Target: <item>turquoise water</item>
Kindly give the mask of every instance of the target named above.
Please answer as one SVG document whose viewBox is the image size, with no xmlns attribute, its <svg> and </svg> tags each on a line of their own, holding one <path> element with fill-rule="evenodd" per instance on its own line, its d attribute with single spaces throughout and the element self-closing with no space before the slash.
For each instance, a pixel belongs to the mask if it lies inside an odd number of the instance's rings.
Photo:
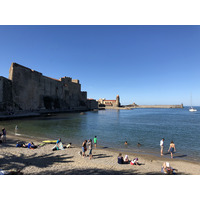
<svg viewBox="0 0 200 200">
<path fill-rule="evenodd" d="M 18 125 L 18 133 L 22 135 L 40 138 L 47 138 L 56 139 L 60 137 L 62 138 L 63 142 L 71 142 L 74 144 L 81 146 L 83 140 L 92 138 L 93 139 L 96 134 L 98 140 L 98 144 L 102 147 L 114 148 L 120 151 L 128 151 L 133 152 L 148 153 L 156 155 L 159 155 L 160 151 L 159 143 L 162 138 L 165 137 L 164 148 L 164 152 L 166 154 L 171 140 L 173 140 L 176 146 L 177 151 L 173 158 L 182 159 L 191 159 L 200 161 L 200 108 L 197 107 L 198 111 L 194 113 L 188 111 L 189 108 L 179 109 L 144 109 L 122 110 L 102 110 L 94 112 L 76 113 L 65 113 L 44 117 L 15 120 L 5 121 L 0 121 L 0 126 L 5 127 L 10 134 L 14 134 L 15 125 Z M 123 145 L 125 141 L 128 141 L 128 146 Z M 141 145 L 141 147 L 137 147 L 138 141 Z M 165 157 L 170 157 L 170 155 L 165 155 Z"/>
</svg>

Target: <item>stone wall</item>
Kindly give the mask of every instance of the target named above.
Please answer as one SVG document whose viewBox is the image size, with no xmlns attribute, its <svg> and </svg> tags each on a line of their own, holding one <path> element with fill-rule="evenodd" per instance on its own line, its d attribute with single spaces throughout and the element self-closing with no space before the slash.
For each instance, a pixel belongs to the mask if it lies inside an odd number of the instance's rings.
<svg viewBox="0 0 200 200">
<path fill-rule="evenodd" d="M 78 80 L 73 80 L 69 77 L 64 77 L 59 79 L 55 79 L 42 75 L 42 73 L 33 70 L 29 68 L 23 66 L 16 63 L 12 63 L 9 72 L 9 80 L 4 78 L 7 82 L 11 83 L 12 87 L 10 89 L 10 100 L 13 100 L 13 110 L 33 111 L 36 110 L 80 110 L 86 110 L 91 109 L 88 107 L 87 96 L 87 92 L 81 92 L 81 86 Z M 5 88 L 3 88 L 3 80 L 0 80 L 0 104 L 5 97 L 7 98 L 5 94 L 4 95 Z"/>
<path fill-rule="evenodd" d="M 12 82 L 9 80 L 1 76 L 0 77 L 0 111 L 12 111 L 13 107 L 12 94 Z"/>
</svg>

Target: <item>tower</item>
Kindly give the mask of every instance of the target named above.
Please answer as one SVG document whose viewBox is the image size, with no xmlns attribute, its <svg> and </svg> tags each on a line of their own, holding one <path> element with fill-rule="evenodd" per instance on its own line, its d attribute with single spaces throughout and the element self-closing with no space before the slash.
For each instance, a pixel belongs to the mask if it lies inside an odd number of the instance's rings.
<svg viewBox="0 0 200 200">
<path fill-rule="evenodd" d="M 120 105 L 120 99 L 118 94 L 116 97 L 116 107 L 119 107 Z"/>
</svg>

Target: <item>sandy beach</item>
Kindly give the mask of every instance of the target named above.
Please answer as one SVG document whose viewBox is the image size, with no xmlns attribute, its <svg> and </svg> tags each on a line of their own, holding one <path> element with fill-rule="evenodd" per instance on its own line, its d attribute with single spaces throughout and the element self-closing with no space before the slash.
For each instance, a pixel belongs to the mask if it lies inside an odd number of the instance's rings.
<svg viewBox="0 0 200 200">
<path fill-rule="evenodd" d="M 18 169 L 25 175 L 162 175 L 161 170 L 162 163 L 166 161 L 169 162 L 172 167 L 178 170 L 177 175 L 200 175 L 200 163 L 196 162 L 187 161 L 178 159 L 174 159 L 163 157 L 158 157 L 150 155 L 130 154 L 132 153 L 128 153 L 129 159 L 133 159 L 134 157 L 138 157 L 141 164 L 140 166 L 133 166 L 129 164 L 123 164 L 121 165 L 117 163 L 117 157 L 119 152 L 111 149 L 101 148 L 93 149 L 93 158 L 91 161 L 88 156 L 84 158 L 78 154 L 81 150 L 81 146 L 79 147 L 67 148 L 63 150 L 52 151 L 54 144 L 46 144 L 43 146 L 33 150 L 32 149 L 16 147 L 17 141 L 23 141 L 28 142 L 33 141 L 37 145 L 43 141 L 39 141 L 28 138 L 23 138 L 19 136 L 9 135 L 7 137 L 7 143 L 0 144 L 0 169 L 2 170 L 9 171 Z M 123 156 L 125 156 L 126 152 L 123 152 Z M 88 155 L 88 151 L 85 153 Z"/>
</svg>

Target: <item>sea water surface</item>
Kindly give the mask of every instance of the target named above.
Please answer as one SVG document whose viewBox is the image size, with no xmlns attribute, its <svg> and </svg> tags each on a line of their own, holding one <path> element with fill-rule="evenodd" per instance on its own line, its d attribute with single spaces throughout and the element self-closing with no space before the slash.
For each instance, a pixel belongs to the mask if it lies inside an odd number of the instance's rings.
<svg viewBox="0 0 200 200">
<path fill-rule="evenodd" d="M 18 134 L 37 138 L 41 139 L 48 138 L 55 140 L 56 139 L 61 138 L 64 143 L 70 142 L 81 147 L 82 142 L 86 139 L 92 139 L 97 136 L 99 146 L 103 148 L 112 148 L 121 151 L 135 152 L 149 154 L 160 155 L 160 148 L 159 144 L 161 139 L 165 137 L 164 146 L 164 157 L 171 157 L 167 152 L 171 140 L 173 140 L 176 146 L 177 151 L 174 156 L 174 158 L 181 159 L 187 159 L 200 161 L 200 108 L 197 107 L 198 111 L 193 113 L 189 112 L 187 107 L 180 109 L 163 109 L 139 108 L 131 110 L 103 110 L 80 113 L 65 113 L 55 114 L 44 117 L 21 119 L 5 121 L 0 121 L 0 126 L 5 127 L 7 130 L 8 134 L 14 134 L 15 126 L 18 125 Z M 129 142 L 127 146 L 123 145 L 125 141 Z M 136 145 L 140 143 L 140 148 Z"/>
</svg>

